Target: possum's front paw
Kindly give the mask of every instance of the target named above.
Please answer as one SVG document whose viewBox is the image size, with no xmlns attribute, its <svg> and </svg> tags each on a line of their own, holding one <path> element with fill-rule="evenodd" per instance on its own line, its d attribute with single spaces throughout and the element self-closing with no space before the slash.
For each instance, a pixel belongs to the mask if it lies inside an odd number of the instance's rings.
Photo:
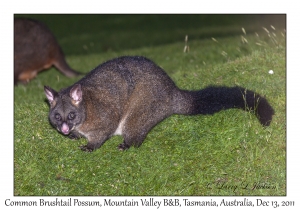
<svg viewBox="0 0 300 210">
<path fill-rule="evenodd" d="M 76 133 L 71 133 L 67 136 L 71 139 L 74 140 L 76 140 L 80 138 L 80 136 L 75 134 Z"/>
<path fill-rule="evenodd" d="M 129 149 L 130 146 L 125 143 L 123 143 L 119 145 L 118 148 L 121 152 L 122 151 Z"/>
<path fill-rule="evenodd" d="M 93 152 L 93 149 L 88 147 L 87 145 L 83 145 L 79 146 L 80 149 L 85 152 Z"/>
</svg>

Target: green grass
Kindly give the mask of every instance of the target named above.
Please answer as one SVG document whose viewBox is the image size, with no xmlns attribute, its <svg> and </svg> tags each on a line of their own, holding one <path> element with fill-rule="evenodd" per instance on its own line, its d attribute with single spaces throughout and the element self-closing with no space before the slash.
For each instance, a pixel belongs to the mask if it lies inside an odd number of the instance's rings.
<svg viewBox="0 0 300 210">
<path fill-rule="evenodd" d="M 240 85 L 266 96 L 276 111 L 272 125 L 264 129 L 253 114 L 239 110 L 222 111 L 211 116 L 172 116 L 157 125 L 148 135 L 141 147 L 122 152 L 115 149 L 122 141 L 122 137 L 114 136 L 99 149 L 91 153 L 82 152 L 77 146 L 87 143 L 85 139 L 73 141 L 57 132 L 48 122 L 48 107 L 43 90 L 45 84 L 57 89 L 61 89 L 75 82 L 78 78 L 70 79 L 63 76 L 53 68 L 40 74 L 27 85 L 20 85 L 14 88 L 14 195 L 53 195 L 57 196 L 70 195 L 241 195 L 286 195 L 286 89 L 285 31 L 274 25 L 274 29 L 262 22 L 252 25 L 247 21 L 236 24 L 232 19 L 222 18 L 227 24 L 221 23 L 204 28 L 197 28 L 192 24 L 180 24 L 178 30 L 172 19 L 164 18 L 165 24 L 169 26 L 169 30 L 161 31 L 163 24 L 157 26 L 154 16 L 143 16 L 139 18 L 111 16 L 101 23 L 103 34 L 94 28 L 89 34 L 81 33 L 73 33 L 81 27 L 82 31 L 92 29 L 93 24 L 80 24 L 81 21 L 93 20 L 93 16 L 81 18 L 67 16 L 61 22 L 74 20 L 78 25 L 71 26 L 69 33 L 59 22 L 60 16 L 50 19 L 45 16 L 36 16 L 48 23 L 57 34 L 58 39 L 67 55 L 67 60 L 71 66 L 85 73 L 104 61 L 122 55 L 143 55 L 152 59 L 165 70 L 180 88 L 194 90 L 203 88 L 210 84 L 231 86 Z M 185 34 L 189 35 L 189 52 L 183 53 Z M 271 187 L 272 189 L 252 189 L 255 183 Z M 97 42 L 111 46 L 107 48 L 96 47 L 96 37 L 101 37 Z M 141 37 L 137 38 L 138 27 L 148 30 Z M 205 33 L 209 34 L 205 37 L 196 37 L 197 32 Z M 145 19 L 149 20 L 147 27 L 140 22 Z M 274 71 L 273 75 L 267 74 L 270 69 Z M 242 33 L 241 26 L 245 29 L 247 34 Z M 248 28 L 257 33 L 249 33 Z M 128 26 L 122 25 L 129 20 Z M 248 40 L 243 42 L 241 36 Z"/>
</svg>

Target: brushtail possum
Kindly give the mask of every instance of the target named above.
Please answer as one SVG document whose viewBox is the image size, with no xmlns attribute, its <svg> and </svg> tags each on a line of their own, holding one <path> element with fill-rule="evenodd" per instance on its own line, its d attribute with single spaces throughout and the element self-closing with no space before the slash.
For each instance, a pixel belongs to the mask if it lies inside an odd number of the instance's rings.
<svg viewBox="0 0 300 210">
<path fill-rule="evenodd" d="M 26 83 L 37 75 L 37 73 L 54 65 L 59 71 L 68 77 L 78 76 L 80 73 L 72 69 L 67 63 L 65 59 L 64 54 L 62 50 L 51 31 L 42 23 L 36 20 L 29 19 L 25 18 L 15 18 L 14 21 L 14 82 L 15 86 L 18 82 Z"/>
<path fill-rule="evenodd" d="M 82 151 L 92 151 L 98 148 L 113 135 L 122 135 L 124 139 L 123 143 L 117 147 L 121 150 L 125 150 L 132 146 L 140 146 L 151 129 L 161 121 L 173 114 L 193 115 L 200 114 L 212 114 L 221 110 L 232 108 L 249 109 L 253 111 L 263 126 L 269 126 L 272 119 L 274 111 L 266 99 L 254 92 L 241 87 L 219 87 L 211 86 L 198 91 L 180 90 L 161 67 L 145 57 L 131 56 L 124 56 L 105 62 L 97 67 L 80 80 L 71 86 L 58 92 L 47 86 L 43 88 L 50 105 L 49 121 L 59 132 L 72 138 L 85 137 L 88 141 L 87 145 L 81 146 Z"/>
</svg>

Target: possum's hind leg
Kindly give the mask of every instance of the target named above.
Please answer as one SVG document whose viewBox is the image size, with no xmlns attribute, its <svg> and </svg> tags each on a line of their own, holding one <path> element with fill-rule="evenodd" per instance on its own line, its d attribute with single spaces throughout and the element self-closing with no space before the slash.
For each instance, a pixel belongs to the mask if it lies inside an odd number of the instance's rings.
<svg viewBox="0 0 300 210">
<path fill-rule="evenodd" d="M 154 109 L 153 108 L 151 112 L 149 112 L 150 108 L 148 107 L 144 107 L 147 111 L 144 110 L 137 106 L 138 107 L 134 110 L 133 110 L 128 113 L 133 113 L 129 116 L 128 116 L 122 128 L 122 135 L 124 139 L 124 142 L 118 146 L 119 151 L 120 150 L 124 150 L 128 149 L 132 146 L 138 147 L 142 144 L 150 130 L 161 121 L 171 114 L 165 114 L 169 112 L 168 111 L 159 109 L 160 108 Z"/>
<path fill-rule="evenodd" d="M 139 147 L 143 142 L 146 137 L 147 134 L 150 130 L 148 132 L 144 132 L 132 134 L 134 133 L 130 132 L 132 133 L 127 133 L 123 135 L 124 137 L 124 141 L 118 147 L 119 150 L 122 151 L 129 149 L 132 146 Z"/>
</svg>

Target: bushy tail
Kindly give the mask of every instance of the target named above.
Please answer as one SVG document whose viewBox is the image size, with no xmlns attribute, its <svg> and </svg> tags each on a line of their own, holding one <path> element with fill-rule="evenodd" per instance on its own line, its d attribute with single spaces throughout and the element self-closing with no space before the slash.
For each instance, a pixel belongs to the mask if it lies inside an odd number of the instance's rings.
<svg viewBox="0 0 300 210">
<path fill-rule="evenodd" d="M 211 86 L 206 88 L 199 91 L 188 91 L 180 90 L 174 94 L 173 101 L 173 109 L 176 114 L 196 115 L 197 114 L 213 114 L 219 111 L 232 108 L 239 108 L 247 111 L 249 110 L 254 112 L 262 125 L 269 126 L 272 120 L 272 115 L 274 114 L 274 110 L 265 98 L 254 92 L 241 87 L 217 87 Z"/>
<path fill-rule="evenodd" d="M 54 62 L 53 65 L 62 73 L 66 76 L 69 77 L 73 77 L 81 75 L 84 75 L 81 73 L 76 71 L 70 67 L 66 61 L 63 53 L 61 49 L 59 49 L 59 51 L 56 56 L 56 57 L 53 62 Z"/>
</svg>

